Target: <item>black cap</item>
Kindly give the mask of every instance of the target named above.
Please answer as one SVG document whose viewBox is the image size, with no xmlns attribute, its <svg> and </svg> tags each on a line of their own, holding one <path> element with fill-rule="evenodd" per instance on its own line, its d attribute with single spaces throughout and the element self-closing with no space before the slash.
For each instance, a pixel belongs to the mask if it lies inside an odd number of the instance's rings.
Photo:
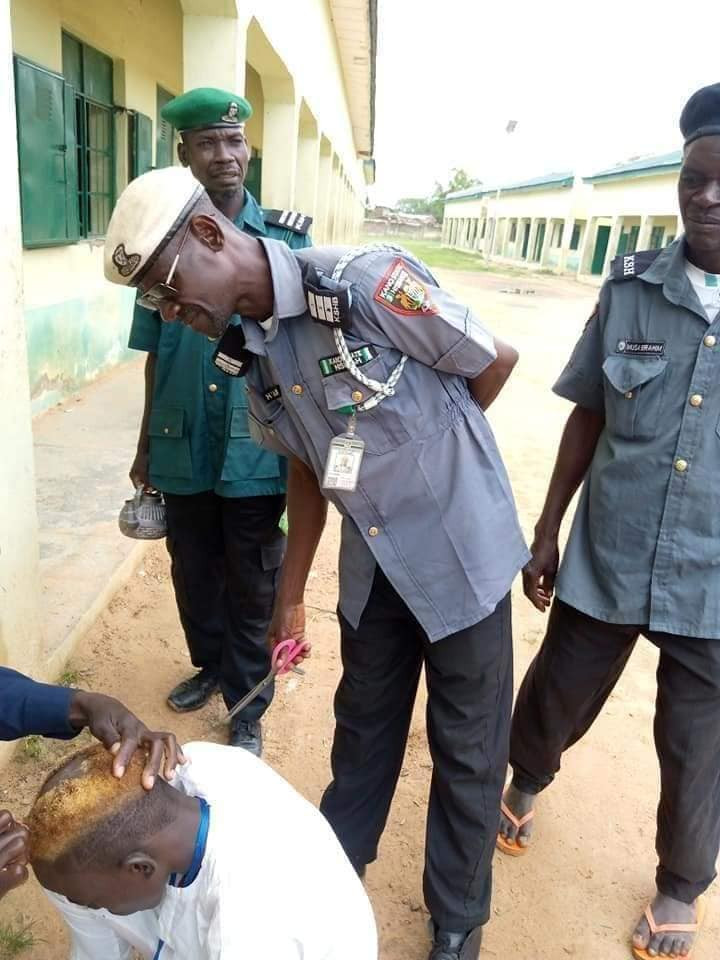
<svg viewBox="0 0 720 960">
<path fill-rule="evenodd" d="M 680 120 L 680 128 L 684 138 L 686 146 L 703 136 L 720 135 L 720 83 L 716 83 L 700 89 L 691 96 L 683 109 Z"/>
</svg>

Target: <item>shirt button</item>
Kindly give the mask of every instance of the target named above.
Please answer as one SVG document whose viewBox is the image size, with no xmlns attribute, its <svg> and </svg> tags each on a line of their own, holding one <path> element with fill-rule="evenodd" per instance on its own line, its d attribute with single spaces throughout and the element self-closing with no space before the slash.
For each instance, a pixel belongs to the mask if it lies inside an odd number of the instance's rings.
<svg viewBox="0 0 720 960">
<path fill-rule="evenodd" d="M 167 435 L 169 432 L 169 428 L 165 427 L 163 432 Z"/>
<path fill-rule="evenodd" d="M 698 408 L 702 405 L 703 401 L 703 396 L 699 394 L 695 394 L 691 396 L 689 401 L 691 406 Z"/>
<path fill-rule="evenodd" d="M 703 342 L 705 346 L 710 348 L 714 347 L 717 341 L 714 335 L 709 334 L 704 338 Z"/>
<path fill-rule="evenodd" d="M 674 466 L 675 470 L 680 473 L 684 473 L 688 468 L 688 462 L 685 460 L 680 458 L 675 461 Z"/>
<path fill-rule="evenodd" d="M 625 398 L 628 399 L 632 399 L 633 397 L 633 392 L 631 391 L 627 391 L 625 394 Z"/>
<path fill-rule="evenodd" d="M 208 389 L 211 393 L 215 393 L 216 392 L 218 388 L 216 384 L 212 383 L 208 385 Z"/>
<path fill-rule="evenodd" d="M 351 393 L 351 398 L 354 403 L 358 403 L 363 400 L 363 396 L 362 391 L 356 390 Z"/>
<path fill-rule="evenodd" d="M 302 395 L 303 391 L 303 387 L 299 384 L 294 384 L 291 389 L 293 394 L 298 395 Z"/>
<path fill-rule="evenodd" d="M 371 526 L 368 530 L 368 534 L 370 537 L 374 537 L 378 535 L 379 533 L 379 529 L 375 526 Z"/>
</svg>

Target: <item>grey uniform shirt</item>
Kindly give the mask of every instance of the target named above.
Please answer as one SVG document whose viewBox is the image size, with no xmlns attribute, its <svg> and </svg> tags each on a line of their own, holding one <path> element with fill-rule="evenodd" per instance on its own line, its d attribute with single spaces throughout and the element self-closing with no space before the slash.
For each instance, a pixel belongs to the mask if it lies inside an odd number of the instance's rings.
<svg viewBox="0 0 720 960">
<path fill-rule="evenodd" d="M 683 238 L 668 246 L 641 276 L 627 281 L 606 280 L 599 303 L 554 389 L 558 394 L 582 406 L 605 414 L 606 421 L 582 493 L 557 581 L 556 593 L 561 600 L 596 618 L 612 623 L 647 625 L 653 630 L 694 637 L 720 638 L 720 331 L 720 319 L 709 321 L 686 274 Z"/>
<path fill-rule="evenodd" d="M 352 283 L 351 329 L 345 336 L 349 348 L 363 359 L 362 372 L 373 380 L 386 381 L 403 353 L 409 357 L 395 394 L 367 412 L 358 412 L 357 431 L 366 448 L 355 492 L 323 491 L 343 516 L 340 568 L 340 609 L 349 622 L 356 627 L 367 602 L 377 563 L 433 642 L 486 618 L 505 595 L 528 556 L 519 526 L 510 486 L 491 430 L 481 409 L 470 395 L 466 379 L 477 376 L 496 358 L 492 337 L 474 315 L 438 287 L 424 265 L 393 253 L 373 251 L 350 263 L 342 277 Z M 347 408 L 371 393 L 339 365 L 332 329 L 311 320 L 300 265 L 303 260 L 330 274 L 345 248 L 292 252 L 280 243 L 262 239 L 271 267 L 275 301 L 273 334 L 267 334 L 253 321 L 243 320 L 247 348 L 257 356 L 247 375 L 251 432 L 261 444 L 304 461 L 321 481 L 331 439 L 347 430 Z M 406 299 L 393 279 L 404 269 L 411 270 L 414 298 Z"/>
</svg>

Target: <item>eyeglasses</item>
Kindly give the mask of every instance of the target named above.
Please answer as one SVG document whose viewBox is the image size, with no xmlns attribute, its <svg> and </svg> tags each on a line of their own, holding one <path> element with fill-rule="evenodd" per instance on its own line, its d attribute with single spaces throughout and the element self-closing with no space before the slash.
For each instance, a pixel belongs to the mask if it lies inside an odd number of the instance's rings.
<svg viewBox="0 0 720 960">
<path fill-rule="evenodd" d="M 165 301 L 177 299 L 179 294 L 177 289 L 171 285 L 182 250 L 190 233 L 191 221 L 189 221 L 165 281 L 156 283 L 148 290 L 137 297 L 137 304 L 150 310 L 158 310 Z"/>
</svg>

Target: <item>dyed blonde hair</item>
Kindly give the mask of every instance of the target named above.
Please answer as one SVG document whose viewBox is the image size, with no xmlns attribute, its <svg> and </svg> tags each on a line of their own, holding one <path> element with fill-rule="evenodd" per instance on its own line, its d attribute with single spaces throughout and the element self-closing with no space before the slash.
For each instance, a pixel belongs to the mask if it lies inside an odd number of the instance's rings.
<svg viewBox="0 0 720 960">
<path fill-rule="evenodd" d="M 112 774 L 112 756 L 100 745 L 89 747 L 66 760 L 44 783 L 27 820 L 30 833 L 30 860 L 54 864 L 70 856 L 80 866 L 97 857 L 110 854 L 120 840 L 137 840 L 139 831 L 133 829 L 133 813 L 137 821 L 148 821 L 143 812 L 137 813 L 152 794 L 144 791 L 140 781 L 145 761 L 143 751 L 137 751 L 127 766 L 124 776 L 120 780 Z M 123 830 L 128 830 L 128 837 L 120 838 Z M 147 827 L 147 823 L 138 822 L 137 827 Z"/>
</svg>

